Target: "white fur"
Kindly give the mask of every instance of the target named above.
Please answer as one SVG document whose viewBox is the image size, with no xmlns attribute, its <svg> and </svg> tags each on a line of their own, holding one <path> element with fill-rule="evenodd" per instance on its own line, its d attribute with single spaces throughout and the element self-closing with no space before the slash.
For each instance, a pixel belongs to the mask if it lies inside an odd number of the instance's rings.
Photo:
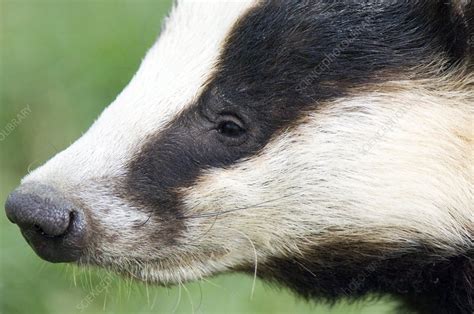
<svg viewBox="0 0 474 314">
<path fill-rule="evenodd" d="M 45 165 L 29 175 L 24 181 L 33 181 L 52 182 L 63 184 L 66 178 L 74 184 L 99 178 L 119 177 L 123 175 L 124 165 L 139 148 L 141 143 L 149 136 L 157 133 L 161 128 L 181 111 L 193 103 L 207 79 L 211 76 L 224 40 L 239 16 L 254 5 L 254 1 L 179 1 L 168 19 L 157 43 L 150 49 L 138 71 L 130 83 L 111 105 L 106 109 L 86 134 L 70 147 L 56 156 Z"/>
</svg>

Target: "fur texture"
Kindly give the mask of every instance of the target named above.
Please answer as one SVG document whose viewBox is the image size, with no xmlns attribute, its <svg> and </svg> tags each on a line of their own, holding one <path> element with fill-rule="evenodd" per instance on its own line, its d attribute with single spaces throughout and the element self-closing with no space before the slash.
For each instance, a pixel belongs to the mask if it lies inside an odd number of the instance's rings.
<svg viewBox="0 0 474 314">
<path fill-rule="evenodd" d="M 474 76 L 472 70 L 472 7 L 469 1 L 312 1 L 179 1 L 174 8 L 157 43 L 151 48 L 133 80 L 81 139 L 25 178 L 23 183 L 52 185 L 82 207 L 88 223 L 88 247 L 79 263 L 101 265 L 150 283 L 172 284 L 230 271 L 244 271 L 284 284 L 305 297 L 333 300 L 343 297 L 359 298 L 369 293 L 392 294 L 420 313 L 473 313 L 474 220 L 473 207 L 473 130 Z M 219 130 L 220 124 L 229 121 L 245 130 L 241 137 L 228 137 Z"/>
</svg>

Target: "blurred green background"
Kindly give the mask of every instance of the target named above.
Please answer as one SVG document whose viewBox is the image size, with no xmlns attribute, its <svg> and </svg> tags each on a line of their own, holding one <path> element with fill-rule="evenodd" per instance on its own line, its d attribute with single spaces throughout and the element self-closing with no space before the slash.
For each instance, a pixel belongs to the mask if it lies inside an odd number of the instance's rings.
<svg viewBox="0 0 474 314">
<path fill-rule="evenodd" d="M 171 5 L 170 1 L 129 0 L 125 1 L 16 0 L 12 1 L 0 0 L 0 132 L 4 132 L 0 139 L 0 204 L 4 203 L 7 195 L 27 171 L 40 165 L 56 152 L 65 148 L 85 131 L 95 118 L 114 98 L 127 83 L 136 70 L 147 49 L 152 45 L 159 31 L 162 20 Z M 165 289 L 128 281 L 95 269 L 79 269 L 73 266 L 50 264 L 39 259 L 22 238 L 16 226 L 9 223 L 2 212 L 0 218 L 0 263 L 0 313 L 46 313 L 50 314 L 79 313 L 342 313 L 386 313 L 393 307 L 390 302 L 372 301 L 350 305 L 342 303 L 333 307 L 309 304 L 297 299 L 290 292 L 257 282 L 255 293 L 251 299 L 252 278 L 241 275 L 226 275 L 178 288 Z M 7 131 L 7 125 L 23 109 L 29 107 L 31 111 L 22 122 L 12 130 Z"/>
</svg>

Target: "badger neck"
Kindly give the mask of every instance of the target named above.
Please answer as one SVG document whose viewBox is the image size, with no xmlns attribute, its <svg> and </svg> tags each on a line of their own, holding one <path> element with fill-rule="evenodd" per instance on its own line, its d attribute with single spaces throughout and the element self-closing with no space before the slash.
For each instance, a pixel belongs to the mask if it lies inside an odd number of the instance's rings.
<svg viewBox="0 0 474 314">
<path fill-rule="evenodd" d="M 474 313 L 473 293 L 474 289 L 474 244 L 464 252 L 452 254 L 441 253 L 426 246 L 422 246 L 408 250 L 395 250 L 390 253 L 378 251 L 374 249 L 369 252 L 348 244 L 341 244 L 336 247 L 319 247 L 309 254 L 304 253 L 302 257 L 286 258 L 276 258 L 259 266 L 259 276 L 264 279 L 284 284 L 297 293 L 308 299 L 326 300 L 332 302 L 341 298 L 356 299 L 371 295 L 381 296 L 388 294 L 402 301 L 404 308 L 414 310 L 418 313 Z"/>
</svg>

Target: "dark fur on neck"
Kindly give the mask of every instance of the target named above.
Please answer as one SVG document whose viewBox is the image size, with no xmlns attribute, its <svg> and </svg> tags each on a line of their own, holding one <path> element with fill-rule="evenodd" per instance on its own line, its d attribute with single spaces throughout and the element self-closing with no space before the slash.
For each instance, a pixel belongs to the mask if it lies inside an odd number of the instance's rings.
<svg viewBox="0 0 474 314">
<path fill-rule="evenodd" d="M 474 314 L 474 277 L 474 245 L 468 248 L 461 254 L 441 254 L 428 246 L 422 245 L 408 249 L 392 249 L 388 254 L 386 248 L 377 250 L 373 243 L 371 248 L 367 250 L 367 245 L 343 243 L 335 245 L 314 248 L 311 253 L 292 258 L 276 258 L 259 266 L 259 276 L 267 280 L 286 285 L 298 294 L 308 299 L 322 299 L 333 302 L 342 298 L 353 300 L 369 295 L 391 295 L 402 301 L 402 314 L 410 311 L 417 313 Z"/>
</svg>

